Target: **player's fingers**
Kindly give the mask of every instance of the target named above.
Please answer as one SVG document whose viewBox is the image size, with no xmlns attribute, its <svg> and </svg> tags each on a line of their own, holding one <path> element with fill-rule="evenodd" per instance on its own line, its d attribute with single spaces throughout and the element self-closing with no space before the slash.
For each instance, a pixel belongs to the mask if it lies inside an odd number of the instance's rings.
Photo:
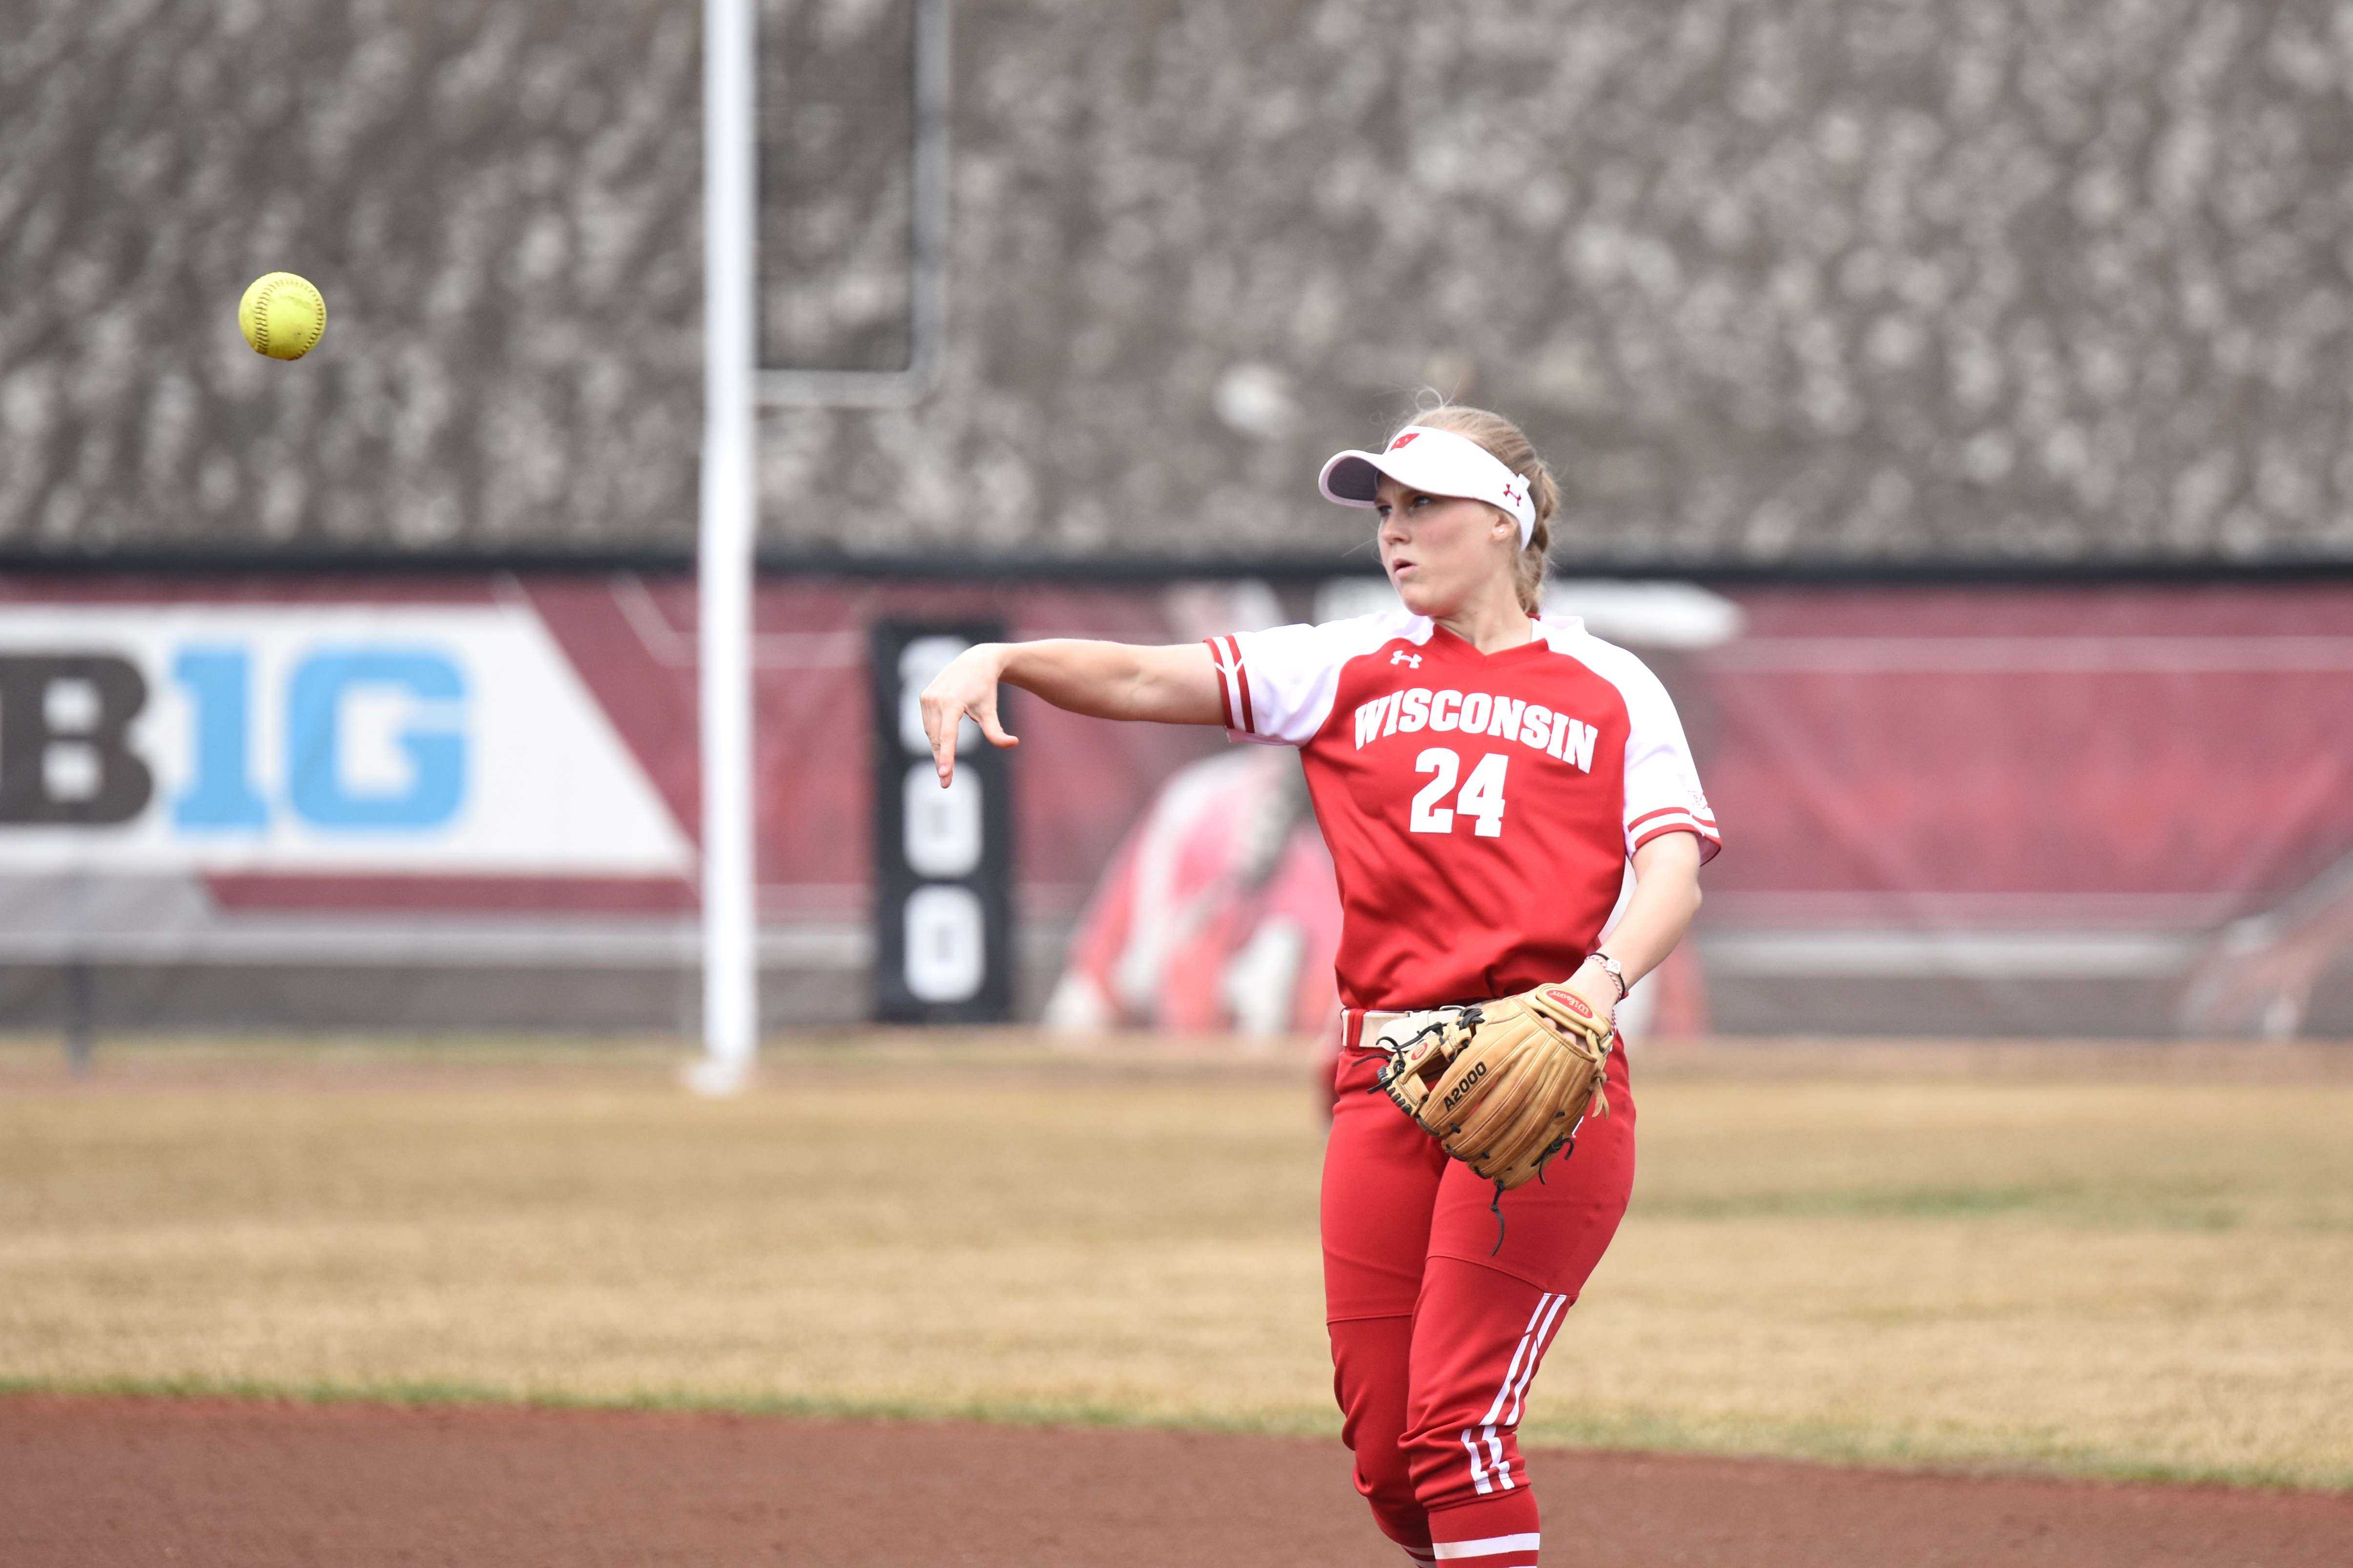
<svg viewBox="0 0 2353 1568">
<path fill-rule="evenodd" d="M 1002 727 L 995 700 L 985 700 L 975 705 L 970 711 L 979 725 L 985 737 L 994 745 L 1000 748 L 1010 748 L 1018 745 L 1018 740 Z"/>
<path fill-rule="evenodd" d="M 952 780 L 955 758 L 954 736 L 960 716 L 944 701 L 927 691 L 921 700 L 923 722 L 941 785 L 945 788 Z"/>
</svg>

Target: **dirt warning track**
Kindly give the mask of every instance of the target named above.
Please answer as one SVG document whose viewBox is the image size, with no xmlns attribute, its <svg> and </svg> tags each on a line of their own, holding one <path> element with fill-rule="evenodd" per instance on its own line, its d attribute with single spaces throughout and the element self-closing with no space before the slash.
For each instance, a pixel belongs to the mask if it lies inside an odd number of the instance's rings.
<svg viewBox="0 0 2353 1568">
<path fill-rule="evenodd" d="M 95 1568 L 120 1563 L 579 1565 L 603 1563 L 778 1563 L 871 1568 L 1212 1563 L 1294 1567 L 1401 1562 L 1376 1535 L 1348 1484 L 1342 1453 L 1330 1442 L 1124 1430 L 815 1421 L 718 1415 L 23 1396 L 0 1398 L 0 1560 L 16 1568 Z M 1885 1472 L 1774 1462 L 1536 1450 L 1530 1458 L 1560 1560 L 1641 1568 L 1838 1568 L 1844 1564 L 2046 1564 L 2084 1568 L 2192 1564 L 2341 1564 L 2353 1558 L 2353 1498 Z"/>
</svg>

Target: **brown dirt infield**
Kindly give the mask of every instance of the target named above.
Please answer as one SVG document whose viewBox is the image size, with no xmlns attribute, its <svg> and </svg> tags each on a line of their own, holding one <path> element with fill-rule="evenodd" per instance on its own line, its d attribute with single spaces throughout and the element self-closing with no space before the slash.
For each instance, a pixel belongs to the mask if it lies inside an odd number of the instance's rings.
<svg viewBox="0 0 2353 1568">
<path fill-rule="evenodd" d="M 0 1398 L 0 1561 L 14 1568 L 98 1568 L 119 1563 L 579 1565 L 607 1563 L 776 1563 L 891 1568 L 955 1564 L 1383 1564 L 1404 1560 L 1377 1538 L 1348 1485 L 1341 1451 L 1329 1442 L 1153 1431 L 824 1421 L 702 1414 L 27 1395 Z M 1790 1463 L 1542 1450 L 1531 1456 L 1557 1560 L 1640 1567 L 1842 1568 L 1845 1564 L 2046 1564 L 2069 1568 L 2338 1564 L 2353 1561 L 2353 1497 L 1888 1472 Z"/>
</svg>

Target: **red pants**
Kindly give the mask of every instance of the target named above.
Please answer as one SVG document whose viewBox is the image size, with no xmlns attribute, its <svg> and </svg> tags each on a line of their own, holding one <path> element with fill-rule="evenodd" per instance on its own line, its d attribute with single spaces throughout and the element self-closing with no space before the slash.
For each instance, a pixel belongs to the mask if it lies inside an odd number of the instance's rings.
<svg viewBox="0 0 2353 1568">
<path fill-rule="evenodd" d="M 1455 1161 L 1373 1087 L 1382 1054 L 1351 1047 L 1342 1052 L 1324 1175 L 1322 1217 L 1327 1317 L 1345 1439 L 1355 1457 L 1355 1479 L 1383 1531 L 1417 1561 L 1453 1568 L 1517 1568 L 1536 1563 L 1538 1516 L 1514 1436 L 1537 1366 L 1619 1226 L 1633 1178 L 1635 1115 L 1623 1052 L 1613 1054 L 1608 1073 L 1609 1116 L 1588 1115 L 1567 1158 L 1555 1157 L 1542 1179 L 1503 1195 L 1499 1248 L 1494 1186 Z"/>
</svg>

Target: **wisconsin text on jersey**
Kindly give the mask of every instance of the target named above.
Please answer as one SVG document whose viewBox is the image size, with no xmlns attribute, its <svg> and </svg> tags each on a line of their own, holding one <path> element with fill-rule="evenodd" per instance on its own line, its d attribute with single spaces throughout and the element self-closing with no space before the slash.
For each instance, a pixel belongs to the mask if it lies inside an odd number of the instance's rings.
<svg viewBox="0 0 2353 1568">
<path fill-rule="evenodd" d="M 1355 710 L 1356 746 L 1359 751 L 1378 739 L 1424 731 L 1497 737 L 1535 749 L 1590 773 L 1599 731 L 1596 726 L 1535 702 L 1488 693 L 1413 687 L 1360 704 Z"/>
</svg>

